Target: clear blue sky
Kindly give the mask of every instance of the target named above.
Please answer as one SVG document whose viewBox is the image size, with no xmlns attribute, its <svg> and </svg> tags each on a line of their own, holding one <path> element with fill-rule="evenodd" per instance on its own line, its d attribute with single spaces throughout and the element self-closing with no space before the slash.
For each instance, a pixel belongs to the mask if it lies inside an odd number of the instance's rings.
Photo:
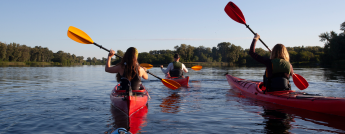
<svg viewBox="0 0 345 134">
<path fill-rule="evenodd" d="M 175 0 L 171 1 L 163 0 L 139 0 L 135 1 L 105 0 L 100 1 L 82 0 L 68 0 L 55 1 L 33 0 L 2 0 L 0 3 L 1 7 L 0 18 L 0 42 L 9 43 L 13 42 L 33 47 L 38 46 L 47 47 L 55 53 L 60 50 L 79 56 L 100 58 L 106 57 L 107 52 L 98 48 L 93 45 L 86 45 L 75 42 L 67 37 L 67 31 L 69 26 L 74 26 L 84 31 L 97 43 L 104 46 L 105 48 L 124 51 L 129 47 L 134 46 L 141 52 L 147 52 L 151 50 L 164 50 L 168 49 L 173 50 L 175 45 L 185 44 L 195 46 L 213 47 L 222 42 L 230 42 L 245 49 L 249 48 L 253 35 L 244 25 L 236 22 L 229 18 L 224 11 L 225 6 L 230 0 Z M 232 0 L 242 11 L 245 17 L 247 23 L 253 30 L 261 35 L 261 39 L 271 48 L 277 43 L 281 43 L 288 47 L 297 46 L 324 46 L 318 36 L 322 33 L 331 31 L 340 32 L 340 24 L 345 21 L 345 9 L 344 11 L 345 0 L 292 0 L 286 1 L 266 0 L 262 1 L 254 0 Z M 260 42 L 257 47 L 265 48 Z"/>
</svg>

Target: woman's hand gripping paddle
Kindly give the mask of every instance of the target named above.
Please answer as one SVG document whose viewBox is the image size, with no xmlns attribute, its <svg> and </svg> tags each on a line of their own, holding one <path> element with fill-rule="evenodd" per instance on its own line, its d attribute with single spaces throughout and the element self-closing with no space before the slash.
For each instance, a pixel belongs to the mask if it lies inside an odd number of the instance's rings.
<svg viewBox="0 0 345 134">
<path fill-rule="evenodd" d="M 111 51 L 94 42 L 86 33 L 81 30 L 75 27 L 71 26 L 70 26 L 68 30 L 67 35 L 68 37 L 77 42 L 84 44 L 93 44 L 109 52 Z M 169 88 L 174 90 L 180 87 L 181 85 L 178 83 L 172 80 L 166 79 L 162 79 L 158 77 L 147 71 L 147 73 L 148 73 L 157 78 L 161 80 L 163 84 Z M 122 57 L 116 54 L 114 55 L 120 58 L 122 58 Z"/>
<path fill-rule="evenodd" d="M 255 33 L 246 23 L 244 15 L 243 15 L 241 10 L 232 2 L 230 1 L 226 6 L 224 9 L 228 16 L 235 21 L 239 23 L 244 24 L 255 36 Z M 293 74 L 293 80 L 296 86 L 301 90 L 302 90 L 306 89 L 309 85 L 307 81 L 301 76 L 297 74 Z M 271 51 L 263 41 L 259 38 L 259 39 L 270 52 L 272 52 Z"/>
</svg>

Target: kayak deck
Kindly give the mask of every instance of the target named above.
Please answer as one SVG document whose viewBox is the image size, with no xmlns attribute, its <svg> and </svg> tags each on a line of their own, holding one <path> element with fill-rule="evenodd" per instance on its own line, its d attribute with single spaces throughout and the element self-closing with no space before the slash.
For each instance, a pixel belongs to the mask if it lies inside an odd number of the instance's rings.
<svg viewBox="0 0 345 134">
<path fill-rule="evenodd" d="M 118 90 L 118 88 L 116 88 L 120 85 L 116 85 L 118 86 L 115 86 L 110 95 L 110 99 L 113 106 L 117 108 L 129 116 L 130 116 L 137 111 L 141 109 L 148 104 L 147 103 L 147 102 L 149 98 L 149 95 L 147 91 L 144 86 L 140 85 L 142 90 L 132 90 L 132 95 L 128 95 L 125 90 Z"/>
<path fill-rule="evenodd" d="M 309 110 L 312 111 L 330 114 L 342 116 L 345 116 L 345 98 L 327 97 L 316 95 L 307 94 L 303 92 L 297 92 L 290 90 L 286 91 L 282 91 L 268 92 L 264 93 L 260 87 L 263 87 L 262 82 L 246 80 L 229 75 L 225 75 L 229 84 L 233 89 L 238 91 L 246 97 L 258 100 L 274 103 L 291 107 Z"/>
</svg>

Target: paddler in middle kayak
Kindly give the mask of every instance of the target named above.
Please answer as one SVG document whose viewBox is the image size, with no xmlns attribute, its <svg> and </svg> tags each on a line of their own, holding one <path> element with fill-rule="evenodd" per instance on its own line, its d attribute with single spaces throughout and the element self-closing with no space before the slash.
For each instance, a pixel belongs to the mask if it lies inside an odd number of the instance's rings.
<svg viewBox="0 0 345 134">
<path fill-rule="evenodd" d="M 269 58 L 261 56 L 256 53 L 255 52 L 255 46 L 257 41 L 260 37 L 260 35 L 256 34 L 255 35 L 250 48 L 249 55 L 257 61 L 265 65 L 266 69 L 264 77 L 264 85 L 266 88 L 266 92 L 278 91 L 291 90 L 291 86 L 289 82 L 290 75 L 291 77 L 293 73 L 294 73 L 293 68 L 289 61 L 289 54 L 286 48 L 283 44 L 276 44 L 273 48 Z"/>
<path fill-rule="evenodd" d="M 183 72 L 187 73 L 188 71 L 186 67 L 183 63 L 179 62 L 180 59 L 179 54 L 175 54 L 174 57 L 174 61 L 170 63 L 167 67 L 167 69 L 163 69 L 163 65 L 161 65 L 161 69 L 163 73 L 167 76 L 173 77 L 177 77 L 178 78 L 183 77 Z"/>
</svg>

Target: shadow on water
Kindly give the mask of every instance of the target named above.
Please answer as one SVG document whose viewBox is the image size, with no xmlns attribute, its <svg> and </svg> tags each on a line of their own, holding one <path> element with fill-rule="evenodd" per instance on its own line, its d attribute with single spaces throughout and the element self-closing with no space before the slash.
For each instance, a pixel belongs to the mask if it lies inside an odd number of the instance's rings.
<svg viewBox="0 0 345 134">
<path fill-rule="evenodd" d="M 340 83 L 345 83 L 345 69 L 338 69 L 334 68 L 330 68 L 328 69 L 324 69 L 324 76 L 326 79 L 326 81 L 336 81 Z"/>
<path fill-rule="evenodd" d="M 148 106 L 146 106 L 139 110 L 135 113 L 130 116 L 127 115 L 117 108 L 111 105 L 110 107 L 111 107 L 110 111 L 112 115 L 112 116 L 111 120 L 113 121 L 111 125 L 112 127 L 113 128 L 104 133 L 106 133 L 110 134 L 110 133 L 118 128 L 124 128 L 134 134 L 139 133 L 140 133 L 141 128 L 146 126 L 147 121 L 146 117 L 147 119 Z"/>
<path fill-rule="evenodd" d="M 247 112 L 257 114 L 261 116 L 265 119 L 262 124 L 257 125 L 263 125 L 264 127 L 263 133 L 288 133 L 295 128 L 301 128 L 304 130 L 310 130 L 318 132 L 337 133 L 345 133 L 345 129 L 343 121 L 345 120 L 345 117 L 338 116 L 315 112 L 307 110 L 299 109 L 285 106 L 266 102 L 258 101 L 247 98 L 240 93 L 230 89 L 227 96 L 227 101 L 235 101 L 239 103 L 244 106 L 258 106 L 262 108 L 262 110 L 257 109 L 253 111 L 254 110 L 244 110 Z M 323 126 L 330 127 L 338 130 L 333 131 L 328 129 L 319 128 L 315 127 L 311 128 L 307 127 L 300 123 L 295 123 L 297 119 Z"/>
</svg>

